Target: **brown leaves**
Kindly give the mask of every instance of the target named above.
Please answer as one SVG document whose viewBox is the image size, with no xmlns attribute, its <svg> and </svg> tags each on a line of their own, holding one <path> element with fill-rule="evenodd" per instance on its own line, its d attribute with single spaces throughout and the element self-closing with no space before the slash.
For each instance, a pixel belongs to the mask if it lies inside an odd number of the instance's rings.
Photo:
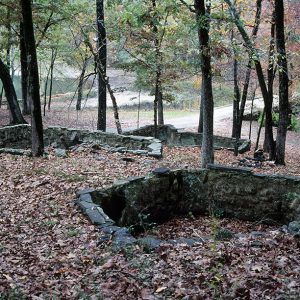
<svg viewBox="0 0 300 300">
<path fill-rule="evenodd" d="M 217 220 L 217 224 L 209 218 L 178 218 L 156 228 L 154 234 L 162 240 L 194 237 L 203 238 L 203 242 L 190 247 L 184 244 L 165 244 L 155 253 L 145 253 L 139 246 L 112 253 L 110 248 L 101 249 L 97 247 L 100 232 L 74 207 L 73 200 L 78 189 L 93 187 L 99 188 L 110 185 L 114 180 L 130 176 L 139 176 L 144 175 L 161 166 L 173 168 L 200 167 L 200 148 L 164 148 L 164 159 L 160 160 L 126 154 L 126 157 L 132 157 L 134 161 L 128 162 L 123 161 L 124 154 L 112 153 L 99 149 L 95 152 L 88 148 L 82 152 L 71 152 L 69 157 L 64 159 L 55 157 L 50 149 L 49 159 L 34 159 L 1 154 L 0 195 L 0 295 L 17 288 L 24 294 L 36 299 L 50 298 L 55 294 L 57 298 L 76 299 L 80 295 L 113 299 L 211 299 L 227 293 L 232 297 L 255 299 L 278 297 L 299 292 L 299 272 L 300 258 L 295 239 L 281 233 L 275 228 L 270 228 L 232 220 Z M 211 238 L 217 225 L 245 236 L 224 242 L 215 242 Z M 224 150 L 216 152 L 216 161 L 230 164 L 236 159 L 232 153 Z M 253 230 L 266 232 L 266 236 L 256 237 L 248 235 Z M 267 169 L 271 172 L 286 172 L 287 168 L 274 167 Z M 293 156 L 288 155 L 289 163 L 294 163 Z M 297 172 L 296 166 L 290 170 Z"/>
</svg>

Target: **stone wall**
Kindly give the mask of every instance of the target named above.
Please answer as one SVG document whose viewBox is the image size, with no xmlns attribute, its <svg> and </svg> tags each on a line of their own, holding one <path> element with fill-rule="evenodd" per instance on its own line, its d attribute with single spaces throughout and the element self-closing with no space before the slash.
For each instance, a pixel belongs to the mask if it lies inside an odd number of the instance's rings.
<svg viewBox="0 0 300 300">
<path fill-rule="evenodd" d="M 202 134 L 194 132 L 190 132 L 177 130 L 174 126 L 170 125 L 158 125 L 157 130 L 157 138 L 162 141 L 170 145 L 177 146 L 201 146 L 202 142 Z M 235 139 L 233 138 L 218 136 L 214 135 L 214 148 L 217 149 L 225 148 L 228 149 L 233 150 L 235 146 Z M 154 125 L 148 125 L 135 130 L 125 132 L 124 134 L 132 135 L 147 136 L 154 136 Z M 248 140 L 240 139 L 238 143 L 240 153 L 250 150 L 250 141 Z"/>
<path fill-rule="evenodd" d="M 152 137 L 131 136 L 125 135 L 121 135 L 99 131 L 93 131 L 67 128 L 52 126 L 44 130 L 44 135 L 45 145 L 49 145 L 51 144 L 59 148 L 68 148 L 79 143 L 88 142 L 101 145 L 107 145 L 114 148 L 120 152 L 131 152 L 137 154 L 143 154 L 156 157 L 161 157 L 162 153 L 162 146 L 161 141 Z M 15 126 L 9 126 L 0 128 L 0 148 L 31 148 L 31 129 L 30 125 L 17 125 Z"/>
<path fill-rule="evenodd" d="M 23 125 L 17 125 L 2 127 L 0 127 L 0 148 L 29 148 L 31 144 L 31 126 L 26 124 L 21 124 Z"/>
<path fill-rule="evenodd" d="M 292 177 L 274 176 L 253 174 L 249 169 L 239 169 L 212 165 L 206 170 L 182 170 L 155 172 L 145 177 L 131 178 L 117 182 L 109 188 L 104 190 L 90 190 L 79 194 L 78 204 L 83 205 L 87 199 L 102 208 L 107 215 L 121 226 L 126 226 L 139 224 L 141 220 L 141 215 L 148 216 L 147 222 L 161 223 L 176 215 L 192 213 L 197 214 L 214 214 L 218 216 L 268 223 L 283 223 L 293 220 L 300 221 L 300 177 Z"/>
</svg>

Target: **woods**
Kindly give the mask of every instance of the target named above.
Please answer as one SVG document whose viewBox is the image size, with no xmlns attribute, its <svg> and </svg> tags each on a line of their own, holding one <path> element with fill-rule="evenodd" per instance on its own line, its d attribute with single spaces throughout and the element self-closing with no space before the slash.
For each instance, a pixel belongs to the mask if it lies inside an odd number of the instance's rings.
<svg viewBox="0 0 300 300">
<path fill-rule="evenodd" d="M 27 299 L 109 299 L 113 300 L 196 299 L 300 299 L 300 2 L 293 0 L 20 0 L 0 1 L 0 300 Z"/>
<path fill-rule="evenodd" d="M 283 3 L 264 3 L 260 0 L 256 1 L 256 15 L 252 19 L 246 16 L 249 6 L 239 7 L 238 2 L 224 1 L 227 5 L 205 1 L 184 1 L 168 0 L 163 3 L 153 0 L 136 5 L 128 1 L 105 3 L 105 1 L 95 1 L 94 7 L 83 1 L 76 3 L 67 3 L 64 11 L 59 12 L 56 5 L 50 6 L 37 2 L 33 4 L 33 10 L 43 11 L 39 18 L 32 20 L 39 36 L 34 46 L 30 41 L 34 33 L 29 33 L 27 21 L 29 9 L 26 2 L 25 16 L 20 20 L 12 18 L 10 12 L 13 8 L 22 10 L 11 1 L 1 7 L 1 12 L 6 17 L 2 23 L 7 56 L 7 67 L 13 72 L 11 50 L 19 51 L 21 77 L 23 114 L 27 115 L 31 107 L 34 125 L 40 133 L 35 135 L 41 140 L 42 119 L 40 115 L 40 84 L 37 79 L 44 81 L 40 74 L 44 73 L 42 64 L 38 75 L 34 51 L 40 56 L 50 50 L 48 73 L 44 84 L 44 116 L 46 104 L 50 112 L 53 89 L 55 60 L 65 60 L 67 64 L 72 63 L 68 57 L 64 58 L 64 41 L 70 44 L 73 57 L 80 55 L 82 60 L 77 91 L 77 111 L 81 110 L 85 86 L 90 78 L 97 76 L 97 90 L 98 104 L 97 129 L 106 131 L 107 123 L 107 92 L 113 102 L 115 121 L 119 133 L 122 133 L 118 101 L 114 89 L 107 75 L 107 64 L 113 60 L 123 68 L 136 74 L 136 84 L 140 90 L 149 88 L 154 97 L 153 105 L 154 127 L 164 124 L 164 106 L 176 100 L 176 81 L 183 77 L 190 76 L 201 77 L 201 90 L 198 94 L 198 98 L 201 102 L 199 113 L 199 132 L 203 132 L 203 166 L 213 161 L 213 114 L 214 106 L 213 87 L 218 77 L 219 64 L 230 60 L 230 51 L 233 51 L 234 63 L 230 72 L 233 79 L 233 123 L 232 136 L 239 140 L 241 136 L 245 106 L 249 95 L 248 90 L 257 80 L 264 103 L 264 117 L 265 135 L 264 150 L 269 153 L 269 158 L 279 164 L 284 164 L 286 132 L 291 121 L 288 89 L 289 83 L 287 68 L 288 60 L 286 52 L 283 17 L 284 13 Z M 12 88 L 12 83 L 5 72 L 4 63 L 1 68 L 3 87 L 7 95 L 13 123 L 25 123 Z M 278 85 L 279 105 L 279 117 L 276 144 L 274 139 L 272 113 L 274 84 Z M 269 61 L 265 63 L 261 49 L 257 48 L 256 41 L 260 40 L 259 34 L 270 39 L 269 49 Z M 270 37 L 267 37 L 264 24 L 260 34 L 258 29 L 263 18 L 269 18 L 271 26 Z M 16 38 L 12 39 L 11 28 L 18 31 Z M 95 67 L 93 71 L 90 56 L 94 57 Z M 249 57 L 248 62 L 242 58 L 246 52 Z M 184 16 L 194 16 L 194 22 Z M 266 7 L 270 7 L 272 13 L 267 13 Z M 253 75 L 252 68 L 256 69 L 256 75 Z M 74 20 L 69 12 L 74 12 Z M 14 48 L 15 43 L 19 43 L 19 47 Z M 198 48 L 194 39 L 198 39 Z M 94 24 L 93 14 L 97 20 Z M 251 31 L 246 27 L 250 24 Z M 43 150 L 36 150 L 39 154 Z M 71 34 L 68 38 L 68 29 Z M 244 15 L 247 19 L 245 24 Z"/>
</svg>

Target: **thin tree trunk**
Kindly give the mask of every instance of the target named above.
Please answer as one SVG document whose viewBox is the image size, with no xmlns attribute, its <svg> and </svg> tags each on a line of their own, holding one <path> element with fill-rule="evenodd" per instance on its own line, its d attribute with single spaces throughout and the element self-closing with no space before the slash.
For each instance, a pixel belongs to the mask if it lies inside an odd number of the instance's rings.
<svg viewBox="0 0 300 300">
<path fill-rule="evenodd" d="M 259 83 L 264 101 L 266 120 L 265 130 L 266 130 L 269 137 L 269 159 L 272 160 L 275 158 L 275 145 L 273 136 L 272 117 L 272 106 L 270 101 L 268 92 L 263 72 L 258 51 L 254 46 L 253 43 L 249 37 L 237 12 L 231 1 L 232 0 L 224 0 L 228 5 L 234 21 L 248 49 L 250 57 L 254 60 L 254 63 Z"/>
<path fill-rule="evenodd" d="M 17 97 L 13 83 L 9 73 L 8 69 L 1 59 L 0 60 L 0 80 L 2 81 L 3 87 L 7 101 L 9 110 L 10 110 L 11 122 L 13 124 L 23 124 L 27 123 L 22 115 L 17 98 Z"/>
<path fill-rule="evenodd" d="M 276 30 L 276 46 L 278 55 L 279 81 L 279 123 L 277 132 L 276 147 L 276 154 L 275 163 L 283 165 L 285 164 L 285 145 L 286 141 L 287 129 L 289 122 L 289 112 L 290 114 L 288 88 L 289 82 L 288 73 L 288 69 L 286 53 L 285 45 L 284 22 L 284 7 L 283 0 L 275 0 Z"/>
<path fill-rule="evenodd" d="M 194 5 L 196 13 L 196 20 L 198 28 L 198 34 L 200 50 L 200 56 L 202 77 L 203 93 L 203 125 L 202 148 L 202 167 L 206 168 L 208 164 L 214 162 L 213 139 L 213 117 L 214 107 L 212 89 L 212 83 L 211 60 L 210 48 L 209 41 L 209 16 L 210 15 L 206 14 L 205 1 L 203 0 L 194 0 Z"/>
<path fill-rule="evenodd" d="M 271 102 L 272 108 L 273 106 L 273 86 L 275 75 L 276 67 L 274 71 L 274 60 L 275 40 L 275 9 L 272 16 L 271 32 L 270 37 L 269 49 L 268 66 L 267 77 L 268 75 L 268 88 L 269 98 Z M 269 150 L 269 145 L 268 136 L 269 135 L 265 134 L 264 147 L 263 147 L 266 152 L 270 151 Z"/>
<path fill-rule="evenodd" d="M 2 106 L 3 94 L 4 90 L 3 86 L 2 85 L 0 92 L 0 109 Z"/>
<path fill-rule="evenodd" d="M 106 85 L 112 101 L 113 106 L 114 116 L 116 126 L 118 134 L 122 134 L 122 130 L 121 125 L 119 118 L 119 116 L 117 102 L 112 89 L 111 88 L 109 81 L 109 78 L 106 78 Z"/>
<path fill-rule="evenodd" d="M 232 137 L 238 138 L 237 132 L 238 130 L 238 121 L 239 111 L 240 95 L 240 91 L 238 79 L 238 62 L 236 57 L 237 55 L 236 50 L 232 50 L 234 51 L 233 70 L 234 92 L 233 111 L 233 120 L 232 133 Z M 232 33 L 232 40 L 233 42 L 234 35 L 233 30 Z M 235 46 L 232 47 L 235 48 Z"/>
<path fill-rule="evenodd" d="M 251 140 L 252 129 L 253 117 L 253 108 L 255 96 L 256 92 L 257 86 L 256 84 L 252 94 L 251 101 L 251 105 L 250 118 L 249 133 L 249 140 Z"/>
<path fill-rule="evenodd" d="M 106 86 L 105 80 L 106 76 L 106 70 L 107 50 L 106 31 L 104 23 L 104 0 L 96 0 L 97 25 L 98 36 L 97 45 L 98 49 L 97 53 L 97 57 L 98 73 L 100 69 L 100 73 L 98 75 L 98 114 L 97 129 L 99 130 L 106 131 L 106 109 L 107 105 Z"/>
<path fill-rule="evenodd" d="M 81 72 L 79 79 L 78 88 L 77 100 L 76 105 L 76 109 L 77 111 L 81 110 L 81 106 L 83 93 L 84 79 L 85 74 L 88 63 L 88 58 L 89 57 L 85 56 Z"/>
<path fill-rule="evenodd" d="M 50 65 L 49 67 L 46 78 L 45 82 L 44 91 L 44 99 L 43 112 L 43 116 L 47 115 L 46 114 L 47 100 L 48 83 L 48 82 L 50 74 Z"/>
<path fill-rule="evenodd" d="M 153 15 L 153 19 L 151 22 L 152 31 L 154 40 L 155 56 L 156 75 L 155 82 L 155 94 L 154 107 L 156 107 L 157 111 L 156 117 L 157 119 L 157 124 L 159 125 L 163 125 L 164 123 L 163 110 L 163 101 L 162 88 L 161 77 L 162 73 L 161 69 L 162 61 L 162 55 L 160 49 L 160 41 L 158 35 L 158 28 L 156 24 L 156 0 L 152 0 Z"/>
<path fill-rule="evenodd" d="M 203 133 L 203 108 L 204 96 L 204 92 L 203 83 L 201 86 L 201 93 L 200 110 L 199 120 L 198 129 L 198 133 Z"/>
<path fill-rule="evenodd" d="M 259 122 L 259 127 L 257 135 L 257 139 L 255 148 L 254 152 L 258 149 L 260 136 L 262 127 L 263 127 L 263 125 L 265 117 L 265 108 L 262 113 L 262 118 L 260 124 Z"/>
<path fill-rule="evenodd" d="M 39 89 L 39 76 L 37 60 L 34 34 L 32 18 L 31 0 L 21 0 L 22 15 L 23 19 L 24 29 L 24 34 L 27 52 L 28 69 L 29 73 L 28 76 L 29 80 L 29 92 L 32 96 L 31 114 L 32 116 L 32 156 L 39 156 L 43 155 L 44 150 L 43 131 L 43 126 L 42 119 L 40 98 Z"/>
<path fill-rule="evenodd" d="M 22 89 L 23 107 L 23 111 L 22 111 L 24 115 L 29 115 L 31 110 L 30 107 L 30 99 L 28 96 L 28 67 L 27 60 L 26 47 L 24 39 L 24 35 L 23 22 L 20 22 L 20 55 L 21 75 L 21 85 Z"/>
<path fill-rule="evenodd" d="M 241 138 L 242 123 L 243 121 L 244 112 L 246 104 L 248 92 L 250 81 L 252 69 L 251 64 L 252 66 L 252 59 L 250 58 L 248 62 L 247 67 L 244 84 L 243 87 L 239 112 L 238 129 L 238 135 L 237 133 L 238 138 Z M 256 9 L 255 24 L 252 33 L 252 39 L 256 38 L 261 20 L 262 2 L 262 0 L 257 0 L 256 3 Z"/>
<path fill-rule="evenodd" d="M 52 110 L 51 109 L 52 97 L 53 81 L 53 76 L 54 66 L 57 54 L 57 49 L 53 49 L 52 47 L 51 57 L 50 72 L 50 83 L 49 90 L 48 107 L 48 111 Z"/>
</svg>

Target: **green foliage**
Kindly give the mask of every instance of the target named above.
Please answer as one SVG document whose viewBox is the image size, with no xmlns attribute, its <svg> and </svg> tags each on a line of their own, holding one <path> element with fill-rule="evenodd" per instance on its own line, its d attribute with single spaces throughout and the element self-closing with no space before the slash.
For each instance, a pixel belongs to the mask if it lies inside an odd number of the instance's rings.
<svg viewBox="0 0 300 300">
<path fill-rule="evenodd" d="M 298 131 L 300 127 L 299 121 L 296 116 L 292 115 L 291 118 L 291 122 L 289 126 L 288 125 L 288 130 L 294 131 Z M 272 122 L 273 126 L 278 127 L 279 123 L 279 113 L 275 112 L 273 112 L 272 115 Z M 261 112 L 258 119 L 258 124 L 264 127 L 264 121 L 262 125 L 262 112 Z"/>
</svg>

